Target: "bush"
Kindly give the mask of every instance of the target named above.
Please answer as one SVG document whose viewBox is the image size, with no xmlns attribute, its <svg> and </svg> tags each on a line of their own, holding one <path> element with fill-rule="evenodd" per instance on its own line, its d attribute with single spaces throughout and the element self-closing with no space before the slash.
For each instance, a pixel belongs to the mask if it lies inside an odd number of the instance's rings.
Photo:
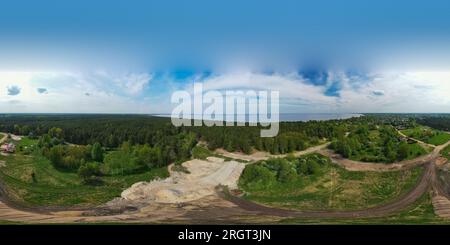
<svg viewBox="0 0 450 245">
<path fill-rule="evenodd" d="M 74 146 L 56 145 L 49 149 L 44 147 L 42 151 L 45 156 L 50 160 L 54 167 L 61 169 L 70 170 L 78 170 L 81 165 L 82 165 L 82 161 L 86 162 L 91 160 L 89 151 L 89 147 L 81 146 Z"/>
<path fill-rule="evenodd" d="M 91 154 L 91 158 L 95 161 L 102 162 L 103 160 L 103 150 L 101 145 L 97 142 L 92 147 Z"/>
<path fill-rule="evenodd" d="M 246 166 L 239 180 L 239 185 L 243 186 L 252 185 L 270 185 L 271 183 L 276 181 L 275 176 L 275 174 L 265 167 L 260 165 L 261 164 L 251 164 Z"/>
<path fill-rule="evenodd" d="M 282 161 L 278 164 L 280 164 L 280 166 L 277 177 L 277 180 L 285 183 L 293 181 L 297 178 L 297 174 L 295 170 L 288 161 Z"/>
<path fill-rule="evenodd" d="M 195 146 L 192 150 L 192 158 L 201 159 L 206 159 L 208 157 L 213 155 L 213 152 L 212 152 L 208 149 L 204 147 L 200 146 Z"/>
<path fill-rule="evenodd" d="M 81 179 L 82 179 L 84 183 L 91 183 L 98 182 L 99 180 L 98 176 L 102 175 L 101 174 L 100 168 L 98 163 L 92 162 L 81 165 L 80 168 L 78 170 L 78 174 Z"/>
<path fill-rule="evenodd" d="M 55 167 L 63 167 L 64 164 L 63 163 L 64 147 L 60 145 L 54 147 L 52 147 L 48 153 L 48 158 Z"/>
</svg>

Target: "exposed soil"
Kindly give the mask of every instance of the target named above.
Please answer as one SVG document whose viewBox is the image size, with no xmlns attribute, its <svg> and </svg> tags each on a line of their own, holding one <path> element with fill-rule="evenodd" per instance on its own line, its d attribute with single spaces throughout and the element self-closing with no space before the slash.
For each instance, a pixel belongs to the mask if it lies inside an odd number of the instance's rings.
<svg viewBox="0 0 450 245">
<path fill-rule="evenodd" d="M 259 151 L 255 151 L 251 154 L 248 155 L 243 153 L 237 152 L 229 152 L 221 148 L 215 150 L 215 152 L 225 157 L 240 160 L 251 162 L 252 161 L 257 161 L 266 160 L 270 158 L 282 158 L 287 156 L 289 154 L 282 154 L 274 155 L 267 152 Z M 300 156 L 316 152 L 320 150 L 325 149 L 331 144 L 329 143 L 325 143 L 320 145 L 312 147 L 311 147 L 302 151 L 298 151 L 291 154 L 295 156 Z"/>
<path fill-rule="evenodd" d="M 237 189 L 237 183 L 241 173 L 246 165 L 235 161 L 225 161 L 221 158 L 212 157 L 208 157 L 207 160 L 202 160 L 194 159 L 181 164 L 187 169 L 188 173 L 182 172 L 171 172 L 171 177 L 161 180 L 156 180 L 149 182 L 138 182 L 128 189 L 122 192 L 121 196 L 123 201 L 142 203 L 183 203 L 199 199 L 206 196 L 214 194 L 214 190 L 217 185 L 225 185 L 232 189 Z"/>
<path fill-rule="evenodd" d="M 430 188 L 430 181 L 435 177 L 434 165 L 430 163 L 425 165 L 425 170 L 420 180 L 414 189 L 390 203 L 380 206 L 363 210 L 347 211 L 300 211 L 275 208 L 264 206 L 241 198 L 227 193 L 223 191 L 219 192 L 222 197 L 232 202 L 238 206 L 246 210 L 257 212 L 261 215 L 266 215 L 286 217 L 309 218 L 345 218 L 378 217 L 386 216 L 399 211 L 407 207 L 412 204 L 424 194 Z"/>
<path fill-rule="evenodd" d="M 234 161 L 224 161 L 213 157 L 206 160 L 193 160 L 183 163 L 190 173 L 172 172 L 170 178 L 144 183 L 137 183 L 123 193 L 121 198 L 114 200 L 106 205 L 86 211 L 80 210 L 50 210 L 46 211 L 21 208 L 10 203 L 0 202 L 0 220 L 6 220 L 30 223 L 75 223 L 108 222 L 133 223 L 137 222 L 160 223 L 193 223 L 197 224 L 264 223 L 275 222 L 286 217 L 313 218 L 338 218 L 379 217 L 389 215 L 408 207 L 430 189 L 434 191 L 433 203 L 439 215 L 448 213 L 450 202 L 446 193 L 436 176 L 436 160 L 439 155 L 439 151 L 449 143 L 437 147 L 428 155 L 415 159 L 392 164 L 369 163 L 353 161 L 334 155 L 330 155 L 333 161 L 349 170 L 358 171 L 387 171 L 421 165 L 426 169 L 414 189 L 388 204 L 363 210 L 347 211 L 300 211 L 272 208 L 248 201 L 229 193 L 227 188 L 214 188 L 219 185 L 227 185 L 231 189 L 235 188 L 238 178 L 245 164 Z M 328 144 L 324 144 L 305 151 L 295 153 L 297 156 L 314 152 L 319 152 L 323 154 L 332 154 L 326 148 Z M 232 153 L 229 157 L 245 160 L 239 153 Z M 252 157 L 247 161 L 255 161 L 259 157 Z"/>
<path fill-rule="evenodd" d="M 440 151 L 450 144 L 450 141 L 444 144 L 434 147 L 433 151 L 428 154 L 409 160 L 405 160 L 393 163 L 388 164 L 378 163 L 365 162 L 352 160 L 345 158 L 331 150 L 325 149 L 319 150 L 319 153 L 328 157 L 335 163 L 341 166 L 350 171 L 388 171 L 404 169 L 422 165 L 428 162 L 433 162 L 439 157 Z"/>
</svg>

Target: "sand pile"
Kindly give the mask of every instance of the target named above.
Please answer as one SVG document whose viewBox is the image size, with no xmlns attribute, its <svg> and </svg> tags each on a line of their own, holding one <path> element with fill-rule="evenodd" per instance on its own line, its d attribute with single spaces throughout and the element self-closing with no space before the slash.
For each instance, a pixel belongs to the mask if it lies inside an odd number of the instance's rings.
<svg viewBox="0 0 450 245">
<path fill-rule="evenodd" d="M 193 201 L 209 195 L 214 194 L 216 185 L 225 185 L 232 189 L 236 189 L 239 177 L 245 166 L 245 164 L 234 161 L 225 161 L 220 158 L 210 157 L 206 160 L 200 160 L 196 159 L 182 163 L 187 168 L 190 173 L 176 172 L 172 172 L 170 177 L 165 179 L 148 182 L 140 182 L 135 184 L 128 189 L 122 192 L 121 197 L 127 201 L 143 202 L 148 203 L 152 202 L 163 203 L 179 203 Z"/>
</svg>

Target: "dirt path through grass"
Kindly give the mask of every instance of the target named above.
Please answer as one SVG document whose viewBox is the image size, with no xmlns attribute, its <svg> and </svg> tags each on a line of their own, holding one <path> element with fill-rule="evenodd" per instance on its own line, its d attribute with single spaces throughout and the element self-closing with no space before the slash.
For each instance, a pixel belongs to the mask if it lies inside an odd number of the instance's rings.
<svg viewBox="0 0 450 245">
<path fill-rule="evenodd" d="M 106 223 L 110 222 L 127 223 L 140 223 L 144 222 L 155 223 L 228 223 L 275 221 L 287 217 L 312 218 L 348 218 L 371 217 L 380 217 L 392 214 L 406 208 L 413 203 L 425 193 L 430 188 L 430 181 L 433 177 L 433 164 L 427 164 L 426 169 L 414 189 L 390 203 L 377 207 L 364 210 L 348 211 L 293 211 L 267 207 L 227 194 L 219 189 L 216 195 L 212 195 L 193 202 L 182 204 L 159 204 L 149 205 L 135 212 L 114 215 L 98 216 L 85 216 L 82 211 L 63 211 L 44 213 L 37 213 L 15 209 L 0 202 L 0 220 L 7 220 L 15 222 L 36 223 L 89 223 L 93 222 Z"/>
<path fill-rule="evenodd" d="M 424 147 L 429 147 L 434 148 L 435 146 L 435 145 L 427 143 L 415 138 L 410 137 L 406 135 L 402 132 L 400 130 L 396 129 L 397 132 L 402 136 L 406 138 L 414 141 L 418 143 Z"/>
<path fill-rule="evenodd" d="M 317 151 L 321 154 L 328 157 L 335 163 L 341 166 L 350 171 L 390 171 L 403 169 L 410 168 L 417 166 L 422 165 L 428 162 L 432 162 L 436 160 L 439 156 L 441 150 L 450 145 L 450 140 L 447 143 L 434 147 L 433 151 L 427 154 L 413 159 L 396 162 L 388 164 L 380 163 L 374 163 L 358 161 L 352 160 L 345 158 L 329 149 L 324 149 Z"/>
<path fill-rule="evenodd" d="M 401 196 L 397 199 L 387 204 L 363 210 L 347 211 L 295 211 L 266 207 L 225 193 L 221 191 L 192 202 L 168 204 L 150 204 L 137 210 L 119 214 L 99 216 L 87 214 L 83 211 L 63 211 L 35 212 L 31 210 L 25 210 L 0 202 L 0 220 L 7 220 L 15 222 L 36 223 L 87 223 L 96 222 L 105 223 L 109 222 L 128 223 L 146 222 L 153 223 L 238 223 L 244 222 L 257 223 L 263 221 L 273 222 L 283 217 L 336 218 L 379 217 L 389 215 L 406 208 L 412 204 L 432 187 L 437 188 L 432 184 L 436 177 L 434 161 L 439 155 L 439 151 L 447 146 L 450 142 L 436 147 L 433 152 L 421 158 L 398 163 L 399 167 L 390 168 L 388 164 L 375 163 L 379 166 L 387 167 L 361 167 L 365 166 L 371 166 L 371 163 L 353 161 L 354 166 L 347 166 L 348 170 L 361 171 L 365 170 L 382 171 L 396 170 L 400 168 L 415 166 L 423 164 L 425 169 L 417 185 L 409 192 Z M 294 154 L 298 155 L 325 151 L 328 143 Z M 341 159 L 335 162 L 344 166 L 343 161 L 348 159 Z"/>
<path fill-rule="evenodd" d="M 434 177 L 434 163 L 429 163 L 425 166 L 425 170 L 416 186 L 409 192 L 395 200 L 387 204 L 372 208 L 362 210 L 348 211 L 299 211 L 276 208 L 269 207 L 255 203 L 227 193 L 223 189 L 220 193 L 223 198 L 232 202 L 245 210 L 257 212 L 261 215 L 269 215 L 285 217 L 300 218 L 344 218 L 381 217 L 389 215 L 402 210 L 406 208 L 420 198 L 425 192 L 429 190 L 430 182 Z"/>
<path fill-rule="evenodd" d="M 250 162 L 257 161 L 266 160 L 270 158 L 283 158 L 289 155 L 290 154 L 282 154 L 274 155 L 267 152 L 259 151 L 257 151 L 253 153 L 248 155 L 243 153 L 237 152 L 229 152 L 221 148 L 215 150 L 215 152 L 224 157 Z M 296 156 L 296 157 L 304 155 L 313 153 L 323 149 L 325 149 L 331 144 L 328 142 L 323 144 L 307 148 L 307 149 L 300 151 L 293 152 L 292 155 Z"/>
</svg>

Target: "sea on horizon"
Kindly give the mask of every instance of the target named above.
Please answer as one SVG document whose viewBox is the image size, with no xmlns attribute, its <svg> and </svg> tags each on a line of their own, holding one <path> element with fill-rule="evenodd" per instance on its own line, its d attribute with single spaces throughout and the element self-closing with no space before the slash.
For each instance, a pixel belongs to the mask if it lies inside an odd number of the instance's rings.
<svg viewBox="0 0 450 245">
<path fill-rule="evenodd" d="M 309 121 L 322 121 L 340 119 L 346 119 L 354 117 L 360 117 L 364 114 L 356 113 L 280 113 L 279 116 L 279 122 L 293 122 L 300 121 L 304 122 Z M 166 117 L 171 117 L 171 114 L 154 114 L 151 116 Z M 245 117 L 247 122 L 254 121 L 249 119 L 248 113 Z M 269 115 L 269 119 L 264 121 L 268 122 L 272 121 Z M 227 121 L 226 117 L 227 116 L 223 115 L 224 121 Z M 186 117 L 187 120 L 193 117 Z M 199 117 L 194 116 L 197 120 Z M 237 119 L 233 120 L 237 122 Z"/>
</svg>

